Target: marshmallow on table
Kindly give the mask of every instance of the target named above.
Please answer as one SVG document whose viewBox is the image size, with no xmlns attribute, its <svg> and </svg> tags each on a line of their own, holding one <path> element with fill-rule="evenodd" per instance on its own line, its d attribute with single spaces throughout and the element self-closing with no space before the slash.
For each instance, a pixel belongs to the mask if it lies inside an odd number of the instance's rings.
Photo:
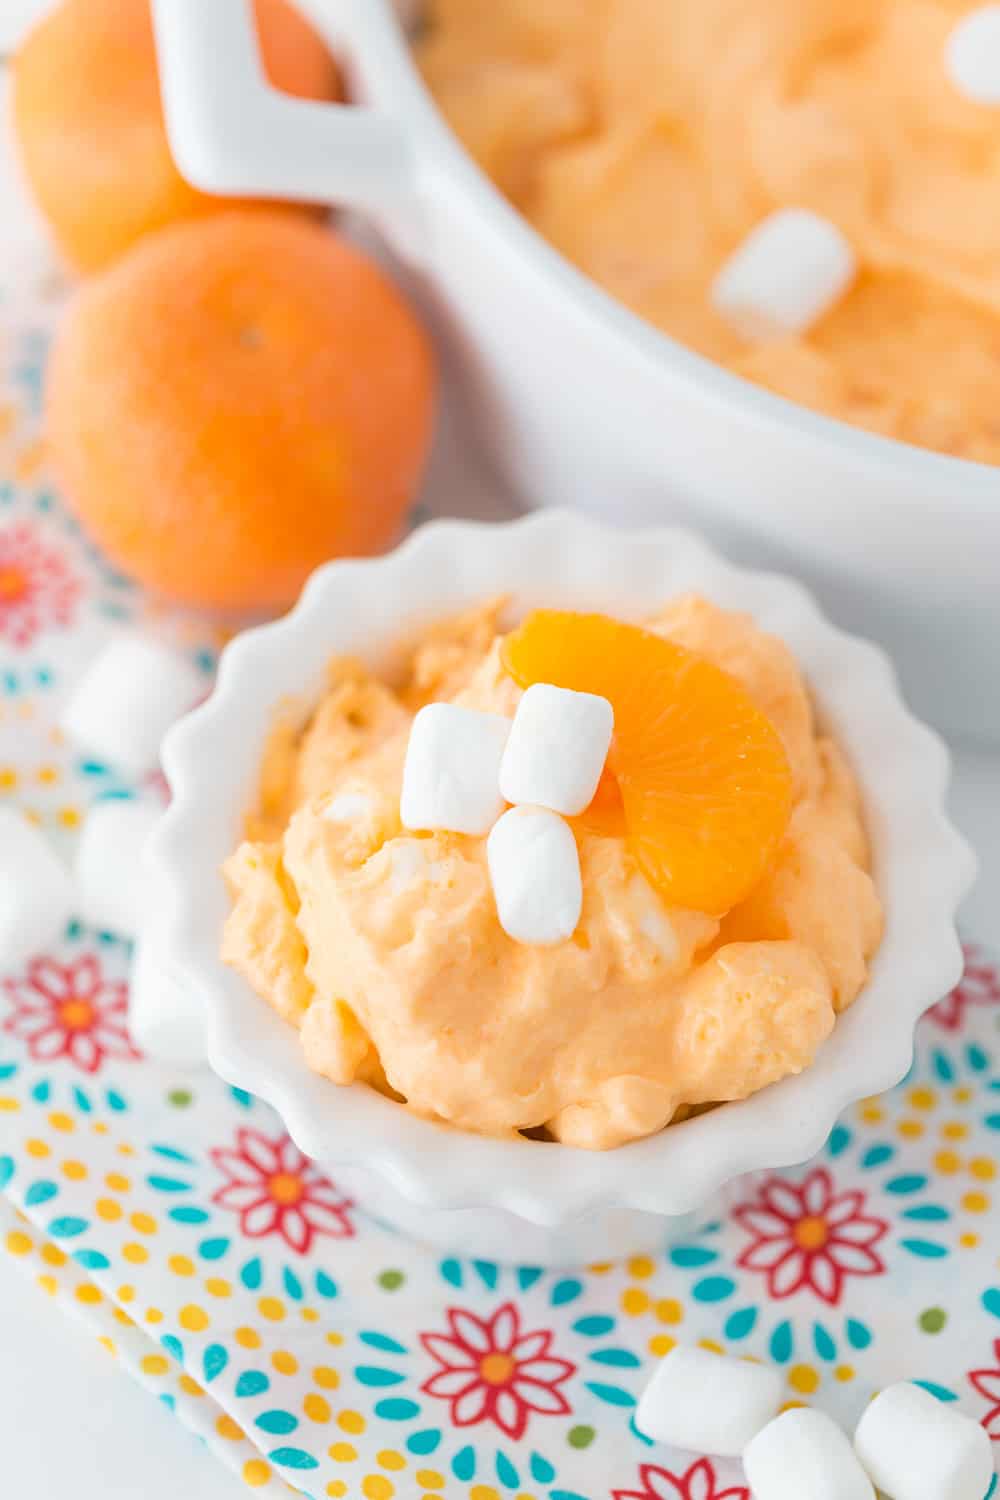
<svg viewBox="0 0 1000 1500">
<path fill-rule="evenodd" d="M 162 814 L 162 806 L 151 802 L 115 798 L 96 802 L 87 815 L 77 849 L 74 870 L 78 886 L 80 915 L 90 926 L 131 938 L 138 934 L 148 908 L 147 879 L 142 860 L 142 853 L 146 840 Z"/>
<path fill-rule="evenodd" d="M 848 241 L 833 223 L 807 210 L 789 209 L 774 212 L 757 225 L 718 273 L 711 292 L 714 309 L 743 337 L 756 343 L 801 333 L 825 314 L 850 286 L 856 271 L 855 255 Z"/>
<path fill-rule="evenodd" d="M 687 1449 L 722 1456 L 739 1456 L 754 1437 L 777 1413 L 783 1396 L 783 1376 L 767 1366 L 717 1354 L 698 1348 L 677 1347 L 664 1357 L 642 1395 L 634 1416 L 637 1429 L 651 1439 Z"/>
<path fill-rule="evenodd" d="M 17 812 L 2 810 L 0 814 L 0 969 L 12 969 L 59 938 L 75 911 L 76 901 L 70 874 L 39 831 Z"/>
<path fill-rule="evenodd" d="M 500 790 L 508 803 L 537 805 L 569 817 L 583 812 L 592 800 L 602 774 L 610 746 L 614 724 L 612 704 L 603 697 L 540 683 L 528 687 L 518 705 L 500 768 Z"/>
<path fill-rule="evenodd" d="M 202 1005 L 195 991 L 172 973 L 153 941 L 143 938 L 138 944 L 131 971 L 129 985 L 129 1029 L 138 1047 L 155 1060 L 175 1066 L 200 1066 L 206 1063 L 205 1019 Z"/>
<path fill-rule="evenodd" d="M 448 831 L 471 835 L 486 835 L 503 810 L 503 801 L 499 789 L 499 767 L 512 722 L 504 717 L 447 703 L 432 703 L 422 708 L 413 719 L 403 773 L 400 814 L 404 827 L 412 831 Z"/>
<path fill-rule="evenodd" d="M 972 102 L 1000 107 L 1000 5 L 990 4 L 979 8 L 962 17 L 954 26 L 946 43 L 945 62 L 952 84 Z"/>
<path fill-rule="evenodd" d="M 543 946 L 553 945 L 570 938 L 578 925 L 582 907 L 582 885 L 578 852 L 573 832 L 560 816 L 543 808 L 515 807 L 506 812 L 493 827 L 487 843 L 488 866 L 500 924 L 510 937 L 521 943 Z"/>
<path fill-rule="evenodd" d="M 135 633 L 123 633 L 110 641 L 84 674 L 60 717 L 60 726 L 73 744 L 103 760 L 116 764 L 131 774 L 140 775 L 157 766 L 162 739 L 175 720 L 192 707 L 205 686 L 196 668 L 181 656 L 154 640 Z"/>
<path fill-rule="evenodd" d="M 755 1500 L 875 1500 L 875 1492 L 845 1433 L 829 1416 L 818 1410 L 800 1408 L 786 1411 L 758 1432 L 743 1452 L 744 1472 Z"/>
<path fill-rule="evenodd" d="M 982 1426 L 913 1383 L 902 1382 L 884 1389 L 867 1407 L 857 1427 L 854 1440 L 855 1452 L 876 1487 L 897 1500 L 983 1500 L 994 1474 L 990 1440 Z"/>
</svg>

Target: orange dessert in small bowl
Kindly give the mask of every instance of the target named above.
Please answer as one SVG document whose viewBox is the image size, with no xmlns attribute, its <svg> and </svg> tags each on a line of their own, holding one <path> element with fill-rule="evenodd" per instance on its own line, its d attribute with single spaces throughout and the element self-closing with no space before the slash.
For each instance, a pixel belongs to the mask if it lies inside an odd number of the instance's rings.
<svg viewBox="0 0 1000 1500">
<path fill-rule="evenodd" d="M 948 764 L 941 744 L 905 711 L 882 653 L 829 627 L 797 585 L 731 568 L 683 532 L 617 534 L 556 513 L 507 527 L 432 526 L 387 559 L 322 568 L 287 619 L 241 637 L 226 651 L 214 697 L 174 732 L 165 756 L 175 798 L 153 850 L 165 894 L 162 942 L 179 977 L 206 1009 L 209 1059 L 223 1077 L 272 1101 L 298 1142 L 380 1214 L 472 1254 L 514 1243 L 522 1260 L 579 1261 L 654 1245 L 709 1216 L 724 1185 L 745 1173 L 805 1159 L 820 1145 L 842 1106 L 897 1081 L 909 1064 L 915 1020 L 955 979 L 960 959 L 953 914 L 969 877 L 969 854 L 942 812 Z M 533 789 L 569 776 L 594 704 L 606 705 L 607 735 L 591 763 L 584 801 Z M 525 742 L 526 703 L 542 687 L 548 707 Z M 529 749 L 519 783 L 507 760 Z"/>
</svg>

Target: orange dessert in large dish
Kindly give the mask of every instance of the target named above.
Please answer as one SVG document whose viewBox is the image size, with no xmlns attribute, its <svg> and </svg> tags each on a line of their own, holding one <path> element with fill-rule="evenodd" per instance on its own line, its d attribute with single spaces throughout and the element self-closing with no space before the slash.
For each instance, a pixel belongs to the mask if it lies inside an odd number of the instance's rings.
<svg viewBox="0 0 1000 1500">
<path fill-rule="evenodd" d="M 307 1065 L 337 1084 L 366 1083 L 396 1097 L 418 1114 L 466 1130 L 502 1137 L 529 1130 L 581 1148 L 606 1149 L 652 1133 L 701 1107 L 741 1098 L 806 1066 L 863 986 L 882 928 L 857 785 L 836 743 L 817 726 L 805 684 L 790 650 L 747 618 L 687 595 L 636 627 L 603 616 L 541 610 L 505 632 L 502 602 L 491 602 L 424 632 L 399 670 L 380 678 L 354 660 L 336 659 L 319 703 L 283 706 L 274 724 L 244 842 L 225 865 L 233 899 L 222 954 L 299 1034 Z"/>
<path fill-rule="evenodd" d="M 968 0 L 614 0 L 490 0 L 431 0 L 415 54 L 428 84 L 452 128 L 505 195 L 571 261 L 642 317 L 709 359 L 801 404 L 884 435 L 966 458 L 1000 464 L 1000 431 L 995 396 L 1000 369 L 1000 97 L 983 89 L 978 73 L 996 73 L 995 36 L 978 41 L 979 8 Z M 768 217 L 787 208 L 816 214 L 848 246 L 857 274 L 807 326 L 761 340 L 723 316 L 713 293 L 721 269 Z M 779 302 L 796 276 L 777 256 L 773 264 Z"/>
</svg>

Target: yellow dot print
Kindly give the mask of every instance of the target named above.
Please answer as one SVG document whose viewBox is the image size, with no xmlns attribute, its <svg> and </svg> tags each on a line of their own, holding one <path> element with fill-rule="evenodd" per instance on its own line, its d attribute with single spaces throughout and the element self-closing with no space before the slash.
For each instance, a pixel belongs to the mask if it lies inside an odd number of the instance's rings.
<svg viewBox="0 0 1000 1500">
<path fill-rule="evenodd" d="M 193 1261 L 185 1255 L 175 1254 L 168 1257 L 168 1265 L 171 1271 L 180 1276 L 186 1277 L 195 1275 L 195 1266 Z"/>
<path fill-rule="evenodd" d="M 855 1372 L 852 1366 L 844 1364 L 836 1367 L 834 1371 L 835 1378 L 840 1382 L 845 1383 L 850 1381 L 855 1377 Z"/>
<path fill-rule="evenodd" d="M 131 1180 L 123 1174 L 114 1172 L 109 1172 L 105 1178 L 105 1183 L 108 1188 L 114 1192 L 123 1193 L 128 1192 L 131 1187 Z"/>
<path fill-rule="evenodd" d="M 325 1335 L 327 1343 L 334 1347 L 340 1347 L 344 1341 L 343 1335 L 335 1331 L 328 1331 Z"/>
<path fill-rule="evenodd" d="M 334 1461 L 341 1462 L 350 1462 L 357 1458 L 357 1451 L 351 1444 L 344 1442 L 336 1442 L 330 1446 L 328 1451 L 329 1455 Z"/>
<path fill-rule="evenodd" d="M 123 1308 L 119 1307 L 113 1308 L 113 1315 L 118 1322 L 124 1326 L 130 1327 L 134 1326 L 133 1320 Z"/>
<path fill-rule="evenodd" d="M 283 1301 L 274 1297 L 265 1296 L 258 1301 L 258 1309 L 261 1316 L 271 1321 L 279 1321 L 285 1319 L 286 1311 Z"/>
<path fill-rule="evenodd" d="M 361 1488 L 366 1500 L 391 1500 L 395 1493 L 394 1484 L 383 1475 L 369 1474 L 363 1479 Z"/>
<path fill-rule="evenodd" d="M 105 1335 L 98 1336 L 97 1342 L 110 1354 L 115 1357 L 117 1356 L 117 1349 L 113 1340 Z"/>
<path fill-rule="evenodd" d="M 682 1305 L 676 1299 L 668 1298 L 658 1300 L 655 1305 L 655 1313 L 658 1321 L 668 1325 L 674 1325 L 680 1323 L 683 1319 L 684 1314 Z"/>
<path fill-rule="evenodd" d="M 963 1209 L 972 1213 L 984 1213 L 988 1211 L 990 1206 L 990 1199 L 987 1194 L 980 1192 L 969 1192 L 964 1195 L 961 1201 Z"/>
<path fill-rule="evenodd" d="M 969 1133 L 969 1127 L 965 1122 L 959 1121 L 948 1121 L 941 1126 L 941 1134 L 944 1139 L 954 1141 L 965 1139 Z"/>
<path fill-rule="evenodd" d="M 169 1368 L 169 1363 L 166 1357 L 160 1354 L 151 1354 L 143 1357 L 140 1362 L 140 1367 L 146 1374 L 158 1376 L 166 1374 Z"/>
<path fill-rule="evenodd" d="M 314 1392 L 310 1392 L 304 1397 L 303 1408 L 306 1415 L 312 1422 L 325 1423 L 331 1419 L 331 1409 L 324 1397 Z"/>
<path fill-rule="evenodd" d="M 20 1102 L 15 1098 L 11 1096 L 0 1096 L 0 1112 L 9 1112 L 11 1113 L 20 1111 Z"/>
<path fill-rule="evenodd" d="M 37 1159 L 43 1159 L 47 1157 L 51 1154 L 51 1148 L 45 1141 L 37 1138 L 30 1138 L 25 1143 L 25 1150 L 31 1156 Z"/>
<path fill-rule="evenodd" d="M 247 1326 L 238 1327 L 234 1334 L 235 1341 L 243 1348 L 250 1349 L 260 1348 L 261 1340 L 260 1334 L 255 1330 Z"/>
<path fill-rule="evenodd" d="M 42 1274 L 37 1277 L 37 1284 L 50 1296 L 55 1295 L 58 1289 L 58 1283 L 56 1278 L 49 1274 Z"/>
<path fill-rule="evenodd" d="M 201 1332 L 209 1326 L 210 1318 L 203 1308 L 195 1304 L 188 1304 L 182 1307 L 178 1316 L 181 1326 L 185 1329 L 192 1332 Z"/>
<path fill-rule="evenodd" d="M 337 1423 L 343 1431 L 353 1435 L 364 1433 L 366 1425 L 364 1417 L 359 1413 L 350 1409 L 340 1412 L 337 1418 Z"/>
<path fill-rule="evenodd" d="M 985 1181 L 993 1180 L 997 1174 L 996 1164 L 992 1159 L 984 1157 L 971 1158 L 969 1165 L 970 1174 L 978 1180 Z"/>
<path fill-rule="evenodd" d="M 439 1471 L 423 1469 L 416 1472 L 416 1481 L 425 1489 L 443 1489 L 445 1484 L 445 1478 Z"/>
<path fill-rule="evenodd" d="M 64 1266 L 68 1260 L 67 1254 L 52 1243 L 47 1242 L 42 1245 L 40 1252 L 41 1258 L 49 1265 L 58 1268 Z"/>
<path fill-rule="evenodd" d="M 621 1302 L 623 1311 L 630 1316 L 640 1316 L 648 1310 L 650 1303 L 649 1295 L 645 1290 L 635 1287 L 629 1287 L 622 1293 Z"/>
<path fill-rule="evenodd" d="M 232 1284 L 223 1278 L 216 1278 L 207 1278 L 204 1284 L 207 1292 L 211 1295 L 218 1298 L 229 1298 L 232 1294 Z"/>
<path fill-rule="evenodd" d="M 141 1264 L 147 1261 L 149 1257 L 149 1252 L 145 1247 L 136 1242 L 128 1242 L 122 1248 L 122 1256 L 129 1262 L 133 1264 Z"/>
<path fill-rule="evenodd" d="M 648 1347 L 651 1353 L 658 1357 L 663 1357 L 676 1346 L 677 1340 L 670 1335 L 660 1334 L 650 1338 Z"/>
<path fill-rule="evenodd" d="M 494 1487 L 486 1485 L 474 1485 L 470 1491 L 470 1500 L 500 1500 L 500 1496 Z"/>
<path fill-rule="evenodd" d="M 103 1221 L 112 1222 L 121 1218 L 123 1211 L 121 1205 L 114 1199 L 103 1197 L 95 1202 L 95 1212 Z"/>
<path fill-rule="evenodd" d="M 340 1379 L 338 1372 L 327 1366 L 318 1366 L 313 1369 L 312 1377 L 316 1384 L 324 1389 L 335 1389 L 339 1387 Z"/>
<path fill-rule="evenodd" d="M 793 1389 L 802 1394 L 812 1394 L 819 1387 L 820 1379 L 818 1372 L 808 1365 L 799 1364 L 792 1367 L 788 1373 L 788 1383 Z"/>
<path fill-rule="evenodd" d="M 186 1373 L 182 1373 L 179 1378 L 179 1386 L 182 1391 L 195 1398 L 200 1398 L 204 1395 L 204 1391 L 200 1384 Z"/>
<path fill-rule="evenodd" d="M 655 1269 L 654 1262 L 647 1256 L 638 1256 L 630 1259 L 627 1264 L 628 1273 L 636 1279 L 647 1279 L 653 1275 Z"/>
<path fill-rule="evenodd" d="M 315 1322 L 319 1321 L 320 1315 L 316 1309 L 309 1307 L 302 1307 L 300 1310 L 300 1315 L 304 1322 Z"/>
<path fill-rule="evenodd" d="M 932 1088 L 925 1086 L 919 1086 L 910 1090 L 908 1097 L 909 1102 L 912 1108 L 924 1111 L 932 1110 L 936 1107 L 937 1101 L 936 1093 Z"/>
<path fill-rule="evenodd" d="M 63 1112 L 51 1112 L 48 1117 L 49 1123 L 52 1129 L 65 1133 L 71 1133 L 75 1128 L 75 1124 L 71 1116 Z"/>
<path fill-rule="evenodd" d="M 277 1372 L 286 1375 L 292 1375 L 298 1372 L 299 1364 L 295 1356 L 286 1350 L 277 1350 L 271 1354 L 271 1364 Z"/>
<path fill-rule="evenodd" d="M 117 1299 L 121 1302 L 128 1303 L 135 1299 L 135 1290 L 134 1286 L 127 1284 L 123 1284 L 118 1289 L 116 1293 Z"/>
<path fill-rule="evenodd" d="M 83 1304 L 94 1305 L 101 1303 L 103 1299 L 100 1291 L 93 1283 L 85 1282 L 77 1286 L 75 1294 L 77 1299 Z"/>
<path fill-rule="evenodd" d="M 377 1462 L 383 1467 L 391 1471 L 398 1471 L 405 1468 L 407 1461 L 404 1455 L 396 1450 L 386 1450 L 380 1451 L 377 1455 Z"/>
<path fill-rule="evenodd" d="M 717 1341 L 709 1338 L 698 1339 L 698 1346 L 710 1352 L 712 1352 L 720 1355 L 725 1353 L 724 1346 Z"/>
<path fill-rule="evenodd" d="M 215 1426 L 218 1435 L 230 1441 L 241 1441 L 245 1435 L 243 1431 L 239 1426 L 228 1414 L 223 1413 L 217 1418 Z"/>
<path fill-rule="evenodd" d="M 152 1216 L 144 1212 L 134 1212 L 130 1217 L 130 1223 L 137 1231 L 144 1234 L 151 1235 L 155 1233 L 157 1229 L 157 1222 Z"/>
<path fill-rule="evenodd" d="M 5 1239 L 6 1248 L 11 1254 L 20 1256 L 30 1253 L 33 1248 L 33 1241 L 27 1234 L 19 1230 L 9 1230 Z"/>
<path fill-rule="evenodd" d="M 163 1321 L 164 1316 L 163 1311 L 155 1307 L 151 1307 L 147 1309 L 145 1316 L 147 1322 L 151 1324 L 156 1325 Z"/>
<path fill-rule="evenodd" d="M 977 1248 L 980 1242 L 980 1236 L 973 1232 L 965 1232 L 960 1235 L 959 1240 L 960 1247 L 970 1249 Z"/>
<path fill-rule="evenodd" d="M 962 1165 L 961 1159 L 953 1150 L 941 1150 L 934 1155 L 934 1167 L 940 1173 L 946 1175 L 952 1175 L 958 1172 Z"/>
<path fill-rule="evenodd" d="M 244 1482 L 250 1487 L 259 1487 L 267 1483 L 272 1473 L 270 1466 L 263 1459 L 250 1459 L 244 1463 L 242 1471 Z"/>
<path fill-rule="evenodd" d="M 335 1480 L 328 1482 L 326 1488 L 326 1494 L 336 1500 L 347 1494 L 348 1487 L 345 1481 L 341 1480 Z"/>
<path fill-rule="evenodd" d="M 897 1127 L 899 1135 L 905 1139 L 918 1139 L 924 1134 L 925 1126 L 921 1120 L 906 1118 L 899 1121 Z"/>
</svg>

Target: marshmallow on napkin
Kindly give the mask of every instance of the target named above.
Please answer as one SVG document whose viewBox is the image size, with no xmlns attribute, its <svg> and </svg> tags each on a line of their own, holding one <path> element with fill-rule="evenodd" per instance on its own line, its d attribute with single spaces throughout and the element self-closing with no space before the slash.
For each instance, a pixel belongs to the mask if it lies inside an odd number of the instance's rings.
<svg viewBox="0 0 1000 1500">
<path fill-rule="evenodd" d="M 845 1433 L 831 1418 L 821 1411 L 807 1408 L 796 1408 L 784 1412 L 762 1429 L 750 1442 L 743 1453 L 743 1467 L 755 1500 L 875 1500 L 875 1492 Z"/>
<path fill-rule="evenodd" d="M 752 1439 L 777 1414 L 783 1395 L 783 1376 L 771 1367 L 693 1347 L 677 1347 L 663 1358 L 641 1396 L 635 1414 L 635 1427 L 649 1438 L 686 1449 L 722 1456 L 738 1456 Z"/>
<path fill-rule="evenodd" d="M 990 1439 L 982 1426 L 950 1404 L 943 1403 L 915 1383 L 901 1382 L 885 1388 L 867 1407 L 856 1429 L 854 1444 L 857 1455 L 875 1486 L 897 1500 L 983 1500 L 992 1479 L 993 1465 Z"/>
<path fill-rule="evenodd" d="M 0 809 L 0 970 L 13 969 L 60 937 L 76 909 L 76 899 L 70 874 L 41 833 L 21 813 Z"/>
</svg>

